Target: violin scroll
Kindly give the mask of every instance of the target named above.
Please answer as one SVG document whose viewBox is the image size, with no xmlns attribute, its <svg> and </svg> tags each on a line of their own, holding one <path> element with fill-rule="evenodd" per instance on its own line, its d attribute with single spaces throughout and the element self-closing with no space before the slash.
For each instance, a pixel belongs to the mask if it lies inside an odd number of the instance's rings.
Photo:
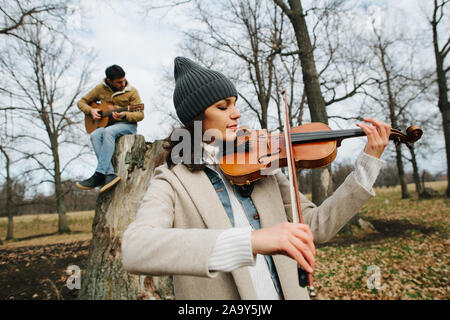
<svg viewBox="0 0 450 320">
<path fill-rule="evenodd" d="M 406 129 L 406 133 L 403 133 L 401 130 L 397 129 L 391 129 L 391 133 L 389 139 L 396 141 L 394 142 L 403 143 L 413 143 L 419 140 L 423 134 L 423 130 L 418 126 L 411 126 Z"/>
</svg>

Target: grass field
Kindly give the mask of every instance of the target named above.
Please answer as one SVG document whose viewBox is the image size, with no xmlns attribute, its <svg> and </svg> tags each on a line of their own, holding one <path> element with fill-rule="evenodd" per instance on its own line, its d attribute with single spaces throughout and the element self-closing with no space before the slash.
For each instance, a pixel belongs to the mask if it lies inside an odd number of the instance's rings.
<svg viewBox="0 0 450 320">
<path fill-rule="evenodd" d="M 364 206 L 359 213 L 361 217 L 372 224 L 373 228 L 365 230 L 353 227 L 346 232 L 341 232 L 328 243 L 317 247 L 316 268 L 313 274 L 319 299 L 450 299 L 449 272 L 449 227 L 450 217 L 449 200 L 442 197 L 426 200 L 417 200 L 415 195 L 410 199 L 401 200 L 399 187 L 376 189 L 377 196 Z M 77 294 L 76 290 L 69 291 L 64 284 L 67 278 L 65 270 L 71 264 L 78 264 L 82 269 L 87 256 L 94 211 L 67 213 L 72 235 L 57 235 L 57 214 L 51 214 L 14 217 L 15 239 L 7 241 L 0 247 L 0 299 L 75 299 Z M 445 182 L 434 182 L 426 185 L 442 194 L 446 186 Z M 3 240 L 6 233 L 7 218 L 0 218 L 0 236 Z M 414 191 L 412 184 L 409 188 Z"/>
<path fill-rule="evenodd" d="M 375 227 L 366 231 L 354 228 L 350 232 L 339 234 L 329 243 L 318 248 L 317 258 L 318 262 L 314 275 L 317 280 L 319 298 L 328 299 L 450 299 L 449 272 L 449 242 L 450 203 L 448 199 L 438 198 L 418 201 L 416 198 L 401 200 L 400 187 L 395 188 L 385 188 L 376 190 L 377 196 L 364 206 L 360 212 L 362 218 L 371 223 Z M 447 184 L 438 182 L 431 185 L 443 195 Z M 373 286 L 375 278 L 380 278 L 379 286 Z"/>
<path fill-rule="evenodd" d="M 81 212 L 73 212 L 67 213 L 68 222 L 71 230 L 71 234 L 66 234 L 60 235 L 57 233 L 58 227 L 58 214 L 52 214 L 26 215 L 14 217 L 14 240 L 4 241 L 4 246 L 0 246 L 0 250 L 6 246 L 9 248 L 25 246 L 30 246 L 63 243 L 80 240 L 89 240 L 92 236 L 92 222 L 94 215 L 94 211 L 83 211 Z M 0 220 L 0 237 L 4 240 L 7 230 L 7 218 L 3 216 Z"/>
</svg>

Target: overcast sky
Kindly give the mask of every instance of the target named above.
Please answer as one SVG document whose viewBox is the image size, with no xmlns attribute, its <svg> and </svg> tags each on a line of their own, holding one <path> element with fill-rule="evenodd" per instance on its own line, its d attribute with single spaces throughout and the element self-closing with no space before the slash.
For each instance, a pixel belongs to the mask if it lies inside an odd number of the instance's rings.
<svg viewBox="0 0 450 320">
<path fill-rule="evenodd" d="M 166 95 L 172 95 L 172 88 L 161 88 L 160 83 L 165 70 L 173 70 L 173 59 L 181 53 L 178 45 L 182 40 L 182 32 L 192 23 L 185 13 L 186 7 L 174 10 L 164 14 L 160 11 L 152 11 L 145 15 L 142 8 L 132 1 L 97 1 L 83 0 L 79 2 L 85 9 L 84 14 L 72 16 L 71 23 L 77 39 L 86 48 L 94 48 L 97 53 L 97 57 L 93 64 L 92 85 L 99 83 L 104 77 L 104 69 L 111 64 L 117 64 L 125 68 L 127 80 L 137 88 L 146 107 L 145 118 L 138 126 L 138 133 L 144 135 L 148 141 L 165 138 L 169 131 L 168 126 L 161 126 L 159 117 L 150 107 L 154 97 L 162 94 L 161 90 L 167 90 Z M 413 21 L 420 18 L 421 13 L 418 6 L 419 0 L 366 0 L 357 2 L 359 6 L 369 7 L 373 10 L 379 10 L 380 7 L 389 8 L 390 21 L 395 21 L 402 17 Z M 337 162 L 344 159 L 355 159 L 355 152 L 359 152 L 365 144 L 365 137 L 345 140 L 338 152 Z M 444 170 L 445 162 L 445 154 L 443 148 L 437 156 L 427 161 L 427 168 L 434 173 Z M 162 107 L 173 109 L 172 101 L 167 101 L 167 105 Z M 415 32 L 414 24 L 410 25 L 409 32 Z M 96 161 L 92 157 L 92 163 L 85 167 L 91 167 Z"/>
</svg>

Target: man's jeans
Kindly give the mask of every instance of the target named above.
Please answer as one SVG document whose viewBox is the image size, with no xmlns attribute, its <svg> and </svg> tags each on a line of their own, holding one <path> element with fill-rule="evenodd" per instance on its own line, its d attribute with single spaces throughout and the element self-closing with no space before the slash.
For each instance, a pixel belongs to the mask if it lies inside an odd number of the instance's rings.
<svg viewBox="0 0 450 320">
<path fill-rule="evenodd" d="M 96 171 L 106 175 L 115 173 L 112 164 L 111 160 L 114 153 L 116 139 L 124 135 L 131 134 L 136 134 L 137 128 L 136 123 L 123 122 L 119 122 L 105 128 L 99 128 L 92 132 L 90 136 L 91 141 L 98 161 Z"/>
</svg>

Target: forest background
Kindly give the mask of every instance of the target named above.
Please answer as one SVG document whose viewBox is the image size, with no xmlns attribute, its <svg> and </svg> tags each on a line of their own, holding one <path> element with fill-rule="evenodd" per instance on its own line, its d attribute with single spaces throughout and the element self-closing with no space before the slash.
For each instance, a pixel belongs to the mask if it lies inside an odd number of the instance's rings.
<svg viewBox="0 0 450 320">
<path fill-rule="evenodd" d="M 221 71 L 234 81 L 239 91 L 238 107 L 243 115 L 241 123 L 253 128 L 264 128 L 271 132 L 282 131 L 280 91 L 287 89 L 291 125 L 299 125 L 313 121 L 327 122 L 333 129 L 355 128 L 355 123 L 368 116 L 388 122 L 394 127 L 404 130 L 411 125 L 422 126 L 424 133 L 422 139 L 413 145 L 389 145 L 383 157 L 385 164 L 376 182 L 375 187 L 397 187 L 399 199 L 406 200 L 432 199 L 447 208 L 450 191 L 448 181 L 450 138 L 450 107 L 448 99 L 448 81 L 450 41 L 449 1 L 327 0 L 314 1 L 248 0 L 222 0 L 213 2 L 200 0 L 134 1 L 1 0 L 0 21 L 0 215 L 8 218 L 8 226 L 0 236 L 0 240 L 14 241 L 13 219 L 18 216 L 45 213 L 57 213 L 57 233 L 70 233 L 68 212 L 94 210 L 97 198 L 96 191 L 81 191 L 74 188 L 74 182 L 92 174 L 96 163 L 92 148 L 83 127 L 83 116 L 76 106 L 77 101 L 104 78 L 104 69 L 111 64 L 119 64 L 125 69 L 129 82 L 137 88 L 145 105 L 145 119 L 139 124 L 138 133 L 150 142 L 166 138 L 174 127 L 179 126 L 172 103 L 173 81 L 173 59 L 177 56 L 186 56 L 207 67 Z M 302 170 L 299 187 L 317 204 L 338 187 L 353 168 L 355 157 L 364 148 L 365 138 L 344 140 L 334 164 L 322 171 Z M 446 215 L 438 207 L 438 217 L 446 220 Z M 386 213 L 381 208 L 373 209 L 377 215 Z M 437 184 L 425 184 L 431 181 L 443 181 Z"/>
</svg>

